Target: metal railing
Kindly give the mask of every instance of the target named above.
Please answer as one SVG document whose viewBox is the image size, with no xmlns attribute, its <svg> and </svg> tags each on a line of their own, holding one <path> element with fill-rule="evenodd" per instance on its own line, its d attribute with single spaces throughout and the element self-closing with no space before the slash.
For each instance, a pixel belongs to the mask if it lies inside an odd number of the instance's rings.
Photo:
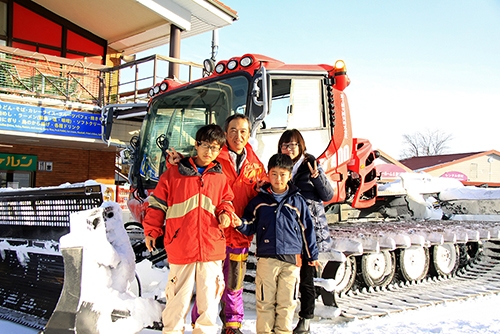
<svg viewBox="0 0 500 334">
<path fill-rule="evenodd" d="M 182 64 L 180 81 L 190 81 L 203 75 L 202 65 L 196 63 L 159 55 L 154 55 L 112 67 L 21 50 L 0 45 L 0 94 L 6 94 L 17 98 L 30 97 L 40 99 L 54 99 L 69 102 L 76 102 L 101 107 L 107 104 L 132 103 L 147 101 L 147 93 L 152 86 L 161 81 L 167 76 L 169 63 Z M 194 72 L 198 69 L 198 75 Z"/>
<path fill-rule="evenodd" d="M 105 98 L 104 104 L 127 103 L 134 103 L 147 101 L 147 93 L 151 87 L 160 82 L 167 76 L 169 63 L 175 63 L 183 66 L 180 72 L 181 77 L 176 79 L 183 82 L 191 81 L 196 78 L 201 78 L 203 74 L 203 65 L 178 59 L 160 55 L 153 55 L 102 70 L 104 81 L 103 86 L 105 90 L 102 94 Z"/>
<path fill-rule="evenodd" d="M 79 102 L 89 104 L 98 104 L 100 100 L 99 92 L 101 71 L 105 66 L 31 52 L 2 46 L 0 50 L 0 93 L 17 95 L 22 97 L 27 96 L 39 98 L 46 98 Z"/>
</svg>

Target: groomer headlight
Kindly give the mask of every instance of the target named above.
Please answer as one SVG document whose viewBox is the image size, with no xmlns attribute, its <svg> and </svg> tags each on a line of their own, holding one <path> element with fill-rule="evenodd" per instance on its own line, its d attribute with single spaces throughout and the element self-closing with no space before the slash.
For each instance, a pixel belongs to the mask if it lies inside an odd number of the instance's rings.
<svg viewBox="0 0 500 334">
<path fill-rule="evenodd" d="M 228 62 L 227 67 L 229 70 L 233 70 L 237 67 L 238 63 L 237 61 L 233 59 Z"/>
<path fill-rule="evenodd" d="M 154 94 L 154 90 L 155 89 L 151 88 L 148 93 L 149 97 L 152 97 Z"/>
<path fill-rule="evenodd" d="M 157 85 L 153 88 L 154 92 L 155 95 L 159 93 L 160 89 L 159 85 Z"/>
<path fill-rule="evenodd" d="M 162 82 L 159 87 L 160 91 L 161 91 L 163 92 L 167 90 L 168 86 L 168 84 L 166 82 Z"/>
<path fill-rule="evenodd" d="M 335 71 L 337 72 L 342 71 L 340 72 L 344 72 L 346 71 L 346 67 L 344 61 L 342 60 L 337 60 L 335 63 Z"/>
<path fill-rule="evenodd" d="M 221 63 L 219 63 L 215 68 L 215 72 L 219 74 L 223 72 L 225 69 L 225 65 Z"/>
<path fill-rule="evenodd" d="M 243 67 L 247 67 L 251 65 L 253 63 L 253 59 L 252 58 L 247 56 L 248 57 L 243 57 L 240 61 L 240 65 Z"/>
<path fill-rule="evenodd" d="M 206 72 L 211 73 L 215 70 L 214 69 L 215 65 L 213 60 L 211 59 L 205 59 L 203 63 L 204 69 Z"/>
</svg>

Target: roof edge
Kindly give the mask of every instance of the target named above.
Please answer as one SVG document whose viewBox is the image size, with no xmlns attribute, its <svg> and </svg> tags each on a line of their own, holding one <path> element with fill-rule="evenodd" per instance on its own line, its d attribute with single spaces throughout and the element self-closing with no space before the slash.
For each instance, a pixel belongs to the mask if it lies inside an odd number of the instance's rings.
<svg viewBox="0 0 500 334">
<path fill-rule="evenodd" d="M 495 150 L 488 150 L 490 151 L 485 151 L 476 153 L 466 157 L 460 159 L 449 161 L 445 163 L 440 164 L 422 168 L 422 171 L 428 172 L 431 171 L 445 167 L 458 163 L 470 160 L 479 157 L 488 155 L 493 154 L 500 156 L 500 152 Z"/>
<path fill-rule="evenodd" d="M 207 2 L 216 7 L 228 15 L 232 17 L 233 21 L 235 21 L 239 19 L 238 14 L 237 16 L 237 11 L 234 10 L 228 6 L 224 4 L 220 1 L 216 0 L 206 0 Z"/>
</svg>

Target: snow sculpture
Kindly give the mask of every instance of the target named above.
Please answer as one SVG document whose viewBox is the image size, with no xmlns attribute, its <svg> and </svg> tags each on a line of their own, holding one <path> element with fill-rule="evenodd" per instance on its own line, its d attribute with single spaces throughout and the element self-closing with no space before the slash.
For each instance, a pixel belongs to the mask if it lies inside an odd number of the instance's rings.
<svg viewBox="0 0 500 334">
<path fill-rule="evenodd" d="M 139 333 L 144 327 L 151 326 L 156 322 L 161 321 L 162 306 L 153 299 L 137 297 L 131 292 L 130 288 L 135 278 L 135 256 L 122 222 L 122 212 L 118 204 L 113 202 L 104 202 L 100 208 L 72 213 L 70 217 L 70 233 L 59 239 L 65 263 L 65 281 L 62 295 L 54 313 L 48 323 L 44 333 L 50 334 L 52 329 L 58 333 L 62 329 L 69 333 L 90 332 L 98 334 L 111 333 Z M 78 300 L 73 299 L 75 295 L 79 296 Z"/>
</svg>

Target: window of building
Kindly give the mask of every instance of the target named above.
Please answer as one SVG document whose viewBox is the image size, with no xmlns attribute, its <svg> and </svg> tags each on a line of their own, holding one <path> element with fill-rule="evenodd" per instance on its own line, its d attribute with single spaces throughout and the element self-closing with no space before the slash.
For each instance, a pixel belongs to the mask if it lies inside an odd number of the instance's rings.
<svg viewBox="0 0 500 334">
<path fill-rule="evenodd" d="M 12 36 L 15 41 L 26 41 L 25 43 L 30 42 L 47 46 L 51 46 L 60 50 L 61 50 L 62 32 L 62 26 L 18 4 L 14 3 L 13 12 Z"/>
<path fill-rule="evenodd" d="M 11 40 L 11 46 L 16 48 L 57 56 L 103 64 L 106 55 L 107 43 L 104 39 L 98 37 L 61 17 L 58 16 L 33 2 L 25 2 L 19 3 L 12 1 L 12 32 L 8 32 L 8 4 L 0 0 L 0 39 L 6 46 Z"/>
<path fill-rule="evenodd" d="M 477 179 L 478 177 L 478 164 L 476 163 L 471 163 L 470 166 L 470 171 L 469 175 L 471 179 Z"/>
<path fill-rule="evenodd" d="M 29 187 L 34 187 L 33 180 L 33 173 L 29 172 L 13 171 L 0 171 L 0 188 L 11 188 L 15 189 Z"/>
</svg>

